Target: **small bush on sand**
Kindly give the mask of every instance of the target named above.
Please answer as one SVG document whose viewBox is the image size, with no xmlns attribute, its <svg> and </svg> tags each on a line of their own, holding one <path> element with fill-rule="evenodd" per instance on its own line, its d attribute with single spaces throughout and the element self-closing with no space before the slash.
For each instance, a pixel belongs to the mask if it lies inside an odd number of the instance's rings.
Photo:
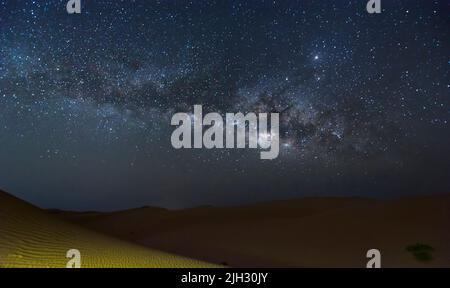
<svg viewBox="0 0 450 288">
<path fill-rule="evenodd" d="M 428 245 L 420 243 L 415 244 L 407 246 L 406 249 L 408 252 L 412 253 L 416 260 L 423 262 L 428 262 L 433 260 L 432 252 L 434 252 L 434 248 Z"/>
</svg>

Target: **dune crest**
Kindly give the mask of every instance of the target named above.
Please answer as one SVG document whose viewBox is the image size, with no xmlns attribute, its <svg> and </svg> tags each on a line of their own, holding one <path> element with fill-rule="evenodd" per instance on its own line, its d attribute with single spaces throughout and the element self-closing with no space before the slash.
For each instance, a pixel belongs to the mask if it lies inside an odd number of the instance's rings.
<svg viewBox="0 0 450 288">
<path fill-rule="evenodd" d="M 131 267 L 135 268 L 146 267 L 212 267 L 212 264 L 154 250 L 99 234 L 73 224 L 58 219 L 46 211 L 42 210 L 5 193 L 0 191 L 0 267 L 10 267 L 17 268 L 22 267 L 45 268 L 65 268 L 68 261 L 66 254 L 69 249 L 77 249 L 81 252 L 82 260 L 82 268 L 110 268 Z"/>
</svg>

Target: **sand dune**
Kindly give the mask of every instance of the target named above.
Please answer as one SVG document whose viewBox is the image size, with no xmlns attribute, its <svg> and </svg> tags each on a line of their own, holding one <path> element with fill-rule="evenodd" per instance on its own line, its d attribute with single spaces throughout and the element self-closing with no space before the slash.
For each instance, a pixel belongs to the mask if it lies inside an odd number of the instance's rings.
<svg viewBox="0 0 450 288">
<path fill-rule="evenodd" d="M 65 267 L 67 261 L 65 257 L 66 251 L 74 248 L 82 251 L 82 267 L 212 267 L 212 264 L 191 259 L 198 259 L 212 263 L 222 263 L 236 267 L 365 267 L 367 250 L 375 248 L 382 252 L 382 267 L 450 267 L 450 196 L 439 196 L 383 201 L 360 199 L 330 198 L 312 198 L 259 204 L 242 207 L 206 207 L 175 211 L 158 208 L 147 207 L 112 213 L 44 211 L 0 191 L 0 267 Z M 431 259 L 424 261 L 415 257 L 406 247 L 418 243 L 432 247 Z M 190 259 L 174 255 L 184 255 Z"/>
<path fill-rule="evenodd" d="M 48 267 L 65 268 L 68 260 L 65 256 L 69 249 L 79 249 L 82 257 L 82 267 L 213 267 L 210 264 L 149 249 L 138 245 L 132 244 L 96 233 L 58 219 L 48 213 L 0 191 L 0 267 Z"/>
<path fill-rule="evenodd" d="M 174 211 L 155 208 L 145 208 L 113 213 L 56 213 L 61 217 L 94 230 L 150 247 L 216 263 L 226 263 L 231 266 L 240 267 L 366 267 L 366 251 L 375 247 L 382 252 L 382 267 L 450 267 L 450 195 L 430 197 L 384 201 L 357 199 L 322 198 L 277 202 L 240 207 L 217 208 L 211 207 Z M 431 261 L 419 261 L 406 247 L 421 242 L 434 248 Z"/>
</svg>

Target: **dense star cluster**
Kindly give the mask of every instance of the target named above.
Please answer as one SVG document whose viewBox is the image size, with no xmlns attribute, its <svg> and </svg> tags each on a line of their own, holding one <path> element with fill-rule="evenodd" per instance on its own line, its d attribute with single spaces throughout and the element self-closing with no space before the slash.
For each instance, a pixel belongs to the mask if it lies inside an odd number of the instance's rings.
<svg viewBox="0 0 450 288">
<path fill-rule="evenodd" d="M 209 203 L 222 204 L 320 194 L 369 196 L 388 196 L 409 193 L 438 193 L 450 186 L 443 178 L 448 171 L 450 104 L 449 50 L 450 43 L 447 1 L 384 1 L 382 14 L 367 14 L 365 0 L 341 1 L 242 1 L 232 0 L 180 1 L 83 1 L 81 15 L 67 15 L 65 1 L 0 1 L 0 186 L 42 205 L 76 209 L 110 209 L 134 206 L 140 203 L 180 207 Z M 260 161 L 257 153 L 251 150 L 175 151 L 170 144 L 170 117 L 177 112 L 192 112 L 194 104 L 202 104 L 208 112 L 281 112 L 281 153 L 279 158 L 269 163 Z"/>
</svg>

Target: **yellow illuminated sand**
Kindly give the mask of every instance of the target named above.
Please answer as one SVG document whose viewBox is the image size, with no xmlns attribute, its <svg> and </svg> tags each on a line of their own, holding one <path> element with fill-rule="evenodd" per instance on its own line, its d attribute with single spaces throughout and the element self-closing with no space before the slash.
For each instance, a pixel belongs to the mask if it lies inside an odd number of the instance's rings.
<svg viewBox="0 0 450 288">
<path fill-rule="evenodd" d="M 70 249 L 78 249 L 81 253 L 81 264 L 83 268 L 96 267 L 100 268 L 115 267 L 210 267 L 214 266 L 207 263 L 156 251 L 95 233 L 52 217 L 41 210 L 20 200 L 0 191 L 0 267 L 10 267 L 65 268 L 67 263 L 66 252 Z"/>
</svg>

